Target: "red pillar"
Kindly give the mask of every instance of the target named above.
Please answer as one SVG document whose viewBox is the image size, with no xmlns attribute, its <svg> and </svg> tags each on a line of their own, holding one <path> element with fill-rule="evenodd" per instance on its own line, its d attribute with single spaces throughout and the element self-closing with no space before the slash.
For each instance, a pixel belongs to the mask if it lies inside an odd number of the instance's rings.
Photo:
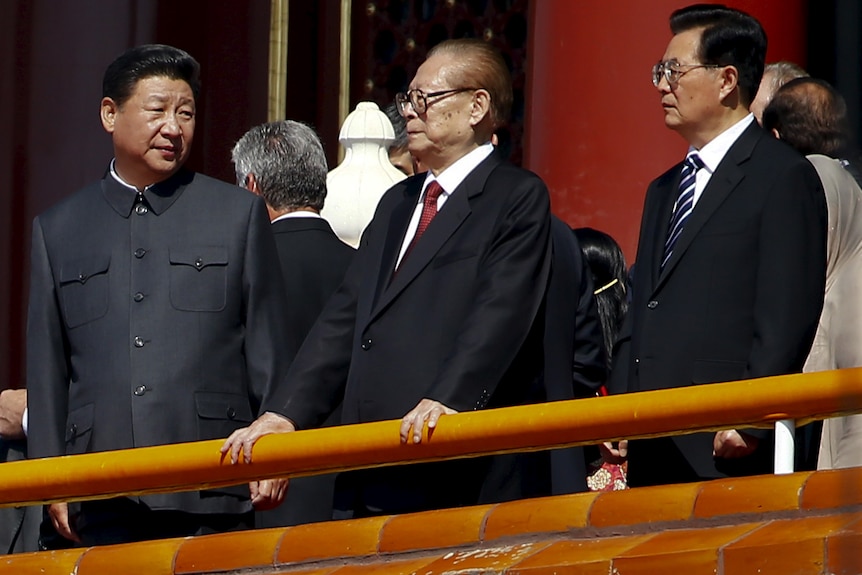
<svg viewBox="0 0 862 575">
<path fill-rule="evenodd" d="M 530 4 L 530 30 L 524 165 L 542 176 L 551 191 L 553 212 L 574 227 L 590 226 L 612 234 L 622 246 L 630 263 L 634 260 L 644 195 L 650 181 L 683 157 L 687 143 L 664 126 L 658 95 L 651 83 L 650 69 L 661 57 L 671 36 L 667 20 L 672 11 L 690 3 L 677 0 L 622 0 L 612 3 L 576 2 L 569 0 L 533 0 Z M 761 20 L 769 38 L 767 61 L 790 60 L 804 65 L 806 49 L 805 22 L 806 0 L 728 0 L 726 4 L 746 11 Z"/>
</svg>

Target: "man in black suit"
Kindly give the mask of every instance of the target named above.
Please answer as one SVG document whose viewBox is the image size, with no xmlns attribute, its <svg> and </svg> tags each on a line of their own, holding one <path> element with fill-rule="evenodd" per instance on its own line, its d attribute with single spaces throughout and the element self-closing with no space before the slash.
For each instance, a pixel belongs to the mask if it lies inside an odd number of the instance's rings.
<svg viewBox="0 0 862 575">
<path fill-rule="evenodd" d="M 285 294 L 264 201 L 244 190 L 183 169 L 193 140 L 200 71 L 197 62 L 184 51 L 161 44 L 130 48 L 108 67 L 104 77 L 100 121 L 112 138 L 115 156 L 103 177 L 34 219 L 27 346 L 27 375 L 30 457 L 57 456 L 219 438 L 252 421 L 286 371 L 293 354 L 284 328 Z M 252 506 L 265 509 L 280 500 L 286 482 L 276 479 L 233 488 L 48 506 L 52 522 L 62 536 L 85 545 L 191 535 L 249 527 L 253 522 Z"/>
<path fill-rule="evenodd" d="M 355 250 L 338 238 L 327 221 L 320 216 L 326 196 L 327 164 L 322 145 L 314 130 L 299 122 L 285 120 L 256 126 L 247 132 L 234 146 L 232 153 L 238 184 L 261 196 L 265 200 L 271 221 L 287 295 L 288 311 L 286 318 L 291 347 L 299 348 L 328 300 L 342 282 Z M 293 479 L 285 502 L 278 508 L 258 513 L 256 527 L 271 527 L 327 520 L 332 518 L 334 475 Z M 329 416 L 324 425 L 336 424 L 340 416 L 340 409 Z"/>
<path fill-rule="evenodd" d="M 381 200 L 346 277 L 301 348 L 280 395 L 265 405 L 267 412 L 248 428 L 234 433 L 222 448 L 235 462 L 241 454 L 250 461 L 253 443 L 263 434 L 315 427 L 343 397 L 343 423 L 352 423 L 401 418 L 400 438 L 405 444 L 420 443 L 425 427 L 431 429 L 444 414 L 520 403 L 529 399 L 532 383 L 541 371 L 542 305 L 550 267 L 549 200 L 546 188 L 537 176 L 499 160 L 490 143 L 494 128 L 507 120 L 512 101 L 511 82 L 502 57 L 485 42 L 467 39 L 443 42 L 431 50 L 405 93 L 396 98 L 407 123 L 409 151 L 428 171 L 395 184 Z M 482 459 L 369 470 L 341 476 L 339 516 L 397 513 L 468 504 L 477 501 L 488 462 Z"/>
<path fill-rule="evenodd" d="M 641 226 L 631 308 L 614 359 L 610 388 L 614 393 L 661 389 L 800 372 L 810 347 L 822 305 L 825 276 L 826 211 L 822 189 L 813 167 L 802 157 L 761 130 L 747 110 L 761 80 L 767 41 L 761 25 L 747 14 L 718 5 L 697 5 L 675 11 L 669 20 L 673 36 L 662 59 L 652 70 L 668 127 L 678 132 L 690 145 L 687 160 L 664 173 L 648 188 Z M 630 484 L 635 486 L 769 472 L 773 455 L 768 431 L 744 429 L 638 441 L 628 446 Z"/>
</svg>

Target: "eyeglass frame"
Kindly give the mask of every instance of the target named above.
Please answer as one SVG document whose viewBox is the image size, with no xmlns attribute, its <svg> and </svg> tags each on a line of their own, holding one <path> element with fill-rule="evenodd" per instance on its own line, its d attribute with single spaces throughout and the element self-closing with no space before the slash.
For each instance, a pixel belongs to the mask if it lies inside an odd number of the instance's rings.
<svg viewBox="0 0 862 575">
<path fill-rule="evenodd" d="M 438 91 L 426 94 L 420 89 L 413 89 L 406 92 L 400 92 L 396 94 L 395 99 L 396 106 L 399 112 L 402 116 L 406 116 L 406 106 L 408 102 L 417 114 L 424 114 L 427 110 L 429 105 L 427 99 L 441 96 L 450 95 L 463 92 L 480 90 L 482 88 L 468 87 Z M 420 97 L 422 102 L 421 111 L 417 105 Z M 417 94 L 415 101 L 411 94 Z"/>
<path fill-rule="evenodd" d="M 676 86 L 679 82 L 682 76 L 693 70 L 700 68 L 713 69 L 722 68 L 726 65 L 716 64 L 682 64 L 672 59 L 667 61 L 661 61 L 655 64 L 652 69 L 652 82 L 655 87 L 659 86 L 663 77 L 671 87 Z M 682 67 L 687 67 L 687 70 L 681 70 Z"/>
</svg>

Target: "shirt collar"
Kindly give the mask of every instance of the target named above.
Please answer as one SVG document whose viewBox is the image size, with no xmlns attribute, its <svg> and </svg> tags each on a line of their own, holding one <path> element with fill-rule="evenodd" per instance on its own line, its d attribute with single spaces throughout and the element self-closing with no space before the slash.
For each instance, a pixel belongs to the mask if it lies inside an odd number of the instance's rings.
<svg viewBox="0 0 862 575">
<path fill-rule="evenodd" d="M 696 151 L 710 174 L 713 173 L 728 151 L 749 125 L 755 120 L 753 114 L 748 114 L 742 119 L 727 129 L 701 148 L 700 150 L 690 147 L 688 153 Z"/>
<path fill-rule="evenodd" d="M 274 219 L 271 223 L 276 223 L 276 222 L 288 219 L 307 218 L 323 218 L 319 213 L 303 210 L 296 210 L 298 211 L 289 212 L 281 215 Z"/>
<path fill-rule="evenodd" d="M 102 186 L 105 197 L 108 202 L 117 213 L 124 217 L 128 217 L 137 201 L 138 194 L 143 195 L 144 201 L 157 216 L 164 213 L 176 200 L 185 188 L 192 180 L 195 174 L 182 168 L 166 180 L 147 186 L 141 193 L 133 186 L 124 181 L 115 170 L 115 160 L 112 160 Z"/>
<path fill-rule="evenodd" d="M 436 178 L 431 171 L 428 171 L 425 182 L 423 186 L 423 192 L 432 181 L 436 180 L 444 190 L 444 194 L 448 197 L 478 165 L 494 152 L 494 146 L 489 142 L 478 147 L 459 159 L 439 174 Z"/>
</svg>

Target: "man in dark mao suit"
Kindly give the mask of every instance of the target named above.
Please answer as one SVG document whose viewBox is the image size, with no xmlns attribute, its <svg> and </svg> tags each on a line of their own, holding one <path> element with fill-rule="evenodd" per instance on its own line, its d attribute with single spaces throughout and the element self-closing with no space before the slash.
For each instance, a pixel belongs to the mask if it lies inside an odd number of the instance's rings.
<svg viewBox="0 0 862 575">
<path fill-rule="evenodd" d="M 285 295 L 264 201 L 242 189 L 182 169 L 193 140 L 199 69 L 196 61 L 185 52 L 168 46 L 152 45 L 130 49 L 109 66 L 104 76 L 101 122 L 112 138 L 115 156 L 104 177 L 34 219 L 27 359 L 31 457 L 57 456 L 219 438 L 252 421 L 286 371 L 293 354 L 284 329 Z M 48 506 L 51 519 L 60 534 L 85 545 L 190 535 L 248 527 L 253 523 L 252 505 L 262 509 L 277 503 L 283 495 L 284 481 L 252 482 L 251 493 L 244 487 Z"/>
<path fill-rule="evenodd" d="M 498 160 L 490 143 L 494 128 L 506 120 L 513 100 L 507 66 L 497 52 L 480 40 L 455 40 L 436 45 L 420 67 L 407 92 L 396 99 L 407 122 L 409 151 L 429 172 L 399 182 L 383 196 L 346 277 L 307 338 L 292 367 L 282 393 L 265 405 L 267 412 L 248 428 L 234 433 L 222 449 L 250 460 L 253 443 L 263 434 L 316 427 L 342 398 L 344 424 L 402 418 L 400 436 L 403 443 L 420 443 L 425 427 L 434 428 L 441 415 L 518 403 L 529 397 L 530 385 L 541 369 L 542 305 L 550 267 L 549 197 L 539 177 Z M 379 469 L 344 475 L 337 503 L 346 516 L 405 512 L 475 503 L 488 461 L 482 459 Z"/>
<path fill-rule="evenodd" d="M 654 67 L 653 76 L 665 114 L 665 124 L 686 139 L 695 170 L 676 165 L 651 184 L 646 196 L 637 255 L 632 304 L 614 358 L 610 388 L 614 393 L 672 388 L 800 372 L 813 339 L 823 301 L 825 270 L 826 213 L 823 193 L 814 169 L 805 159 L 761 130 L 747 110 L 761 78 L 767 39 L 759 23 L 747 14 L 721 6 L 697 5 L 675 11 L 670 20 L 673 36 L 661 62 Z M 630 485 L 636 486 L 771 472 L 772 438 L 767 430 L 741 429 L 632 442 L 628 447 Z"/>
<path fill-rule="evenodd" d="M 329 299 L 341 283 L 356 250 L 340 240 L 327 222 L 320 215 L 326 196 L 327 164 L 322 145 L 314 130 L 299 122 L 285 120 L 260 125 L 249 130 L 234 146 L 232 153 L 238 183 L 264 199 L 271 219 L 288 300 L 287 327 L 292 347 L 299 347 Z M 328 520 L 332 518 L 334 475 L 296 478 L 292 482 L 284 503 L 277 508 L 257 514 L 256 527 L 272 527 Z M 340 418 L 340 410 L 335 410 L 323 425 L 336 424 Z"/>
</svg>

